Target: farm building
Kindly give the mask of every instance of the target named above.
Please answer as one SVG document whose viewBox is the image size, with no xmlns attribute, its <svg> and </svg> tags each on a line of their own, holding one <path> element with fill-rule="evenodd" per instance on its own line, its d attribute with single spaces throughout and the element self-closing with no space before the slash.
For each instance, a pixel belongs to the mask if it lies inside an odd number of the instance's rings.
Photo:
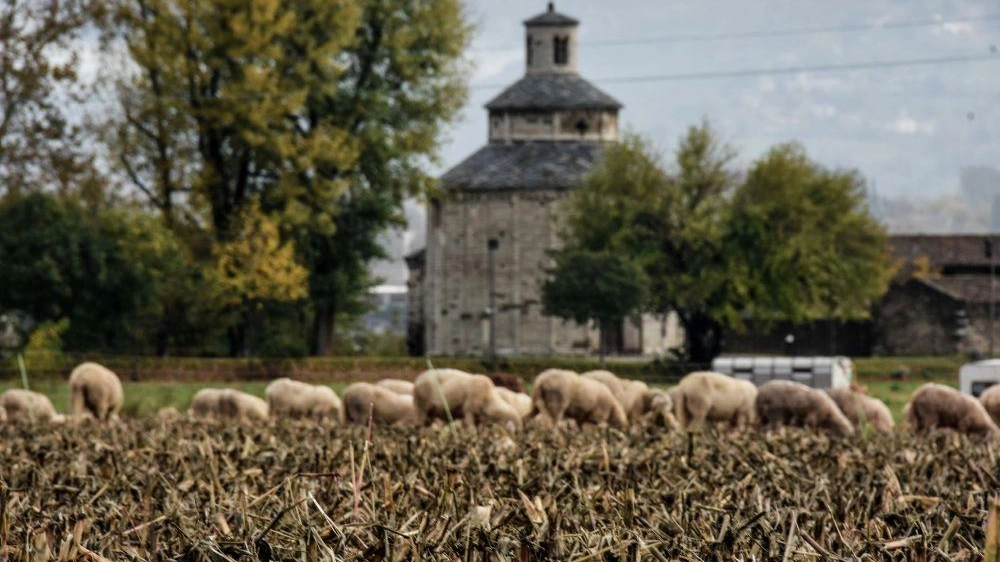
<svg viewBox="0 0 1000 562">
<path fill-rule="evenodd" d="M 427 248 L 408 257 L 410 293 L 422 300 L 422 306 L 411 305 L 408 340 L 411 352 L 424 351 L 433 355 L 477 355 L 486 353 L 491 338 L 499 355 L 535 355 L 589 353 L 599 347 L 598 331 L 542 314 L 540 286 L 552 261 L 546 251 L 560 245 L 551 221 L 558 205 L 580 183 L 600 156 L 605 145 L 617 141 L 619 102 L 583 78 L 578 71 L 577 20 L 556 11 L 550 3 L 548 11 L 524 22 L 526 30 L 526 73 L 488 103 L 488 143 L 440 177 L 442 195 L 428 204 Z M 612 353 L 659 354 L 683 341 L 675 315 L 630 318 L 603 336 Z"/>
<path fill-rule="evenodd" d="M 900 269 L 884 298 L 874 307 L 872 320 L 847 323 L 825 320 L 804 324 L 782 323 L 767 331 L 751 331 L 746 334 L 727 333 L 725 344 L 726 353 L 823 354 L 840 354 L 853 356 L 878 355 L 942 355 L 963 353 L 984 354 L 989 350 L 990 301 L 1000 301 L 1000 286 L 991 292 L 991 256 L 987 255 L 987 241 L 1000 235 L 894 235 L 890 237 L 891 249 Z M 994 336 L 996 349 L 1000 351 L 1000 338 Z M 792 342 L 785 341 L 790 334 Z"/>
<path fill-rule="evenodd" d="M 995 304 L 1000 294 L 991 275 L 991 262 L 997 257 L 988 245 L 994 239 L 1000 241 L 1000 235 L 900 235 L 891 237 L 893 252 L 900 264 L 902 281 L 894 284 L 879 307 L 874 328 L 875 352 L 896 355 L 911 355 L 968 353 L 985 354 L 989 348 L 991 299 Z M 1000 350 L 999 341 L 994 334 L 994 347 Z"/>
</svg>

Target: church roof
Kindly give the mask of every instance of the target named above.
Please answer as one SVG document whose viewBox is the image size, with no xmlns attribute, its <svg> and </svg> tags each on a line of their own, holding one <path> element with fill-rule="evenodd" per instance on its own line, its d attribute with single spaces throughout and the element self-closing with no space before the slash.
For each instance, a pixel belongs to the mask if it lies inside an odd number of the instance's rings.
<svg viewBox="0 0 1000 562">
<path fill-rule="evenodd" d="M 916 282 L 927 286 L 960 302 L 971 303 L 989 303 L 992 298 L 1000 303 L 1000 290 L 995 295 L 991 295 L 990 288 L 990 277 L 986 275 L 954 275 L 931 278 L 914 278 Z"/>
<path fill-rule="evenodd" d="M 551 110 L 556 109 L 620 109 L 622 104 L 578 75 L 570 73 L 558 74 L 531 74 L 525 76 L 506 89 L 485 105 L 488 110 L 533 109 Z"/>
<path fill-rule="evenodd" d="M 442 186 L 448 190 L 483 191 L 511 189 L 571 189 L 579 186 L 602 152 L 604 143 L 589 141 L 575 141 L 537 142 L 489 143 L 441 176 Z"/>
<path fill-rule="evenodd" d="M 549 3 L 547 11 L 524 21 L 524 24 L 528 26 L 542 25 L 547 26 L 570 26 L 577 25 L 579 22 L 575 19 L 555 11 L 552 3 Z"/>
</svg>

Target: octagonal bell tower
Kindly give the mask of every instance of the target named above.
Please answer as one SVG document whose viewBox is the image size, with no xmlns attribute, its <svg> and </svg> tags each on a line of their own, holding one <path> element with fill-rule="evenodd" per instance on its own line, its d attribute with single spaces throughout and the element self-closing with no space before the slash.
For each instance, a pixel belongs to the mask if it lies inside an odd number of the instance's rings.
<svg viewBox="0 0 1000 562">
<path fill-rule="evenodd" d="M 552 223 L 559 204 L 582 183 L 609 143 L 618 141 L 619 102 L 579 75 L 577 42 L 578 20 L 557 12 L 550 2 L 546 11 L 525 21 L 525 74 L 486 104 L 488 115 L 488 143 L 446 172 L 440 179 L 440 195 L 429 202 L 426 250 L 410 274 L 420 279 L 423 315 L 420 324 L 427 354 L 436 355 L 482 355 L 494 347 L 498 356 L 588 353 L 596 348 L 595 331 L 543 314 L 539 288 L 553 262 L 548 251 L 561 245 Z M 625 352 L 646 352 L 644 330 L 637 329 L 633 338 L 625 337 L 620 349 Z"/>
</svg>

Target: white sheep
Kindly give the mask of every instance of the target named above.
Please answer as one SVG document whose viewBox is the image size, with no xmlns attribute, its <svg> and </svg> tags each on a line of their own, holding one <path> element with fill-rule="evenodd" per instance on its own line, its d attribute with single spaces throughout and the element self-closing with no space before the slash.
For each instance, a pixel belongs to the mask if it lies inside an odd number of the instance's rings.
<svg viewBox="0 0 1000 562">
<path fill-rule="evenodd" d="M 102 421 L 116 416 L 123 405 L 123 389 L 120 379 L 114 372 L 99 364 L 91 362 L 85 362 L 74 368 L 70 375 L 69 380 L 71 395 L 71 412 L 73 416 L 79 416 L 87 413 Z"/>
<path fill-rule="evenodd" d="M 412 396 L 414 392 L 414 383 L 409 381 L 389 378 L 380 380 L 375 383 L 376 386 L 382 387 L 397 393 L 400 394 L 404 394 Z"/>
<path fill-rule="evenodd" d="M 342 422 L 344 418 L 343 405 L 341 400 L 331 388 L 321 385 L 313 385 L 287 378 L 279 378 L 270 383 L 265 389 L 265 393 L 270 415 L 277 418 L 303 418 L 328 419 Z"/>
<path fill-rule="evenodd" d="M 754 423 L 756 419 L 756 406 L 757 388 L 751 383 L 722 374 L 708 371 L 698 371 L 686 375 L 672 391 L 676 418 L 681 427 L 685 429 L 699 428 L 707 422 L 724 422 L 736 427 L 743 427 Z"/>
<path fill-rule="evenodd" d="M 361 424 L 367 424 L 370 418 L 374 424 L 393 425 L 405 425 L 415 423 L 417 419 L 413 395 L 397 393 L 383 386 L 362 382 L 357 382 L 348 386 L 343 393 L 343 401 L 347 422 Z"/>
<path fill-rule="evenodd" d="M 467 373 L 452 369 L 433 369 L 424 372 L 416 378 L 414 390 L 414 401 L 417 414 L 418 423 L 425 423 L 433 419 L 447 419 L 449 413 L 453 420 L 463 419 L 466 423 L 473 425 L 484 422 L 510 425 L 513 429 L 521 429 L 522 421 L 516 410 L 503 399 L 490 379 L 484 375 Z"/>
<path fill-rule="evenodd" d="M 628 419 L 624 409 L 608 387 L 598 381 L 583 377 L 572 371 L 560 369 L 549 369 L 539 374 L 535 379 L 532 392 L 533 410 L 557 426 L 565 419 L 571 419 L 577 423 L 608 424 L 622 429 L 627 428 Z"/>
<path fill-rule="evenodd" d="M 244 423 L 267 420 L 268 416 L 268 405 L 263 399 L 238 390 L 230 389 L 218 389 L 206 388 L 198 391 L 193 397 L 189 410 L 191 416 L 198 419 L 219 420 L 232 420 Z"/>
<path fill-rule="evenodd" d="M 39 422 L 62 421 L 63 417 L 57 413 L 50 399 L 45 395 L 34 391 L 19 389 L 10 389 L 0 395 L 0 412 L 4 412 L 4 419 L 11 421 L 32 421 Z"/>
</svg>

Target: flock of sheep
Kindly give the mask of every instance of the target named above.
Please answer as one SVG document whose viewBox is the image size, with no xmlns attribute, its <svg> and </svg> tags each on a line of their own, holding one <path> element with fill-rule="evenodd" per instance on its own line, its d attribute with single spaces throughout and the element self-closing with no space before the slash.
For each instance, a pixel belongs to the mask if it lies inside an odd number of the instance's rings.
<svg viewBox="0 0 1000 562">
<path fill-rule="evenodd" d="M 527 423 L 558 427 L 568 423 L 609 425 L 623 430 L 631 424 L 670 429 L 696 429 L 711 423 L 741 428 L 757 425 L 806 427 L 836 435 L 849 435 L 864 423 L 885 434 L 895 431 L 892 416 L 884 403 L 852 388 L 818 390 L 794 381 L 774 380 L 757 387 L 750 382 L 708 371 L 690 373 L 669 391 L 650 387 L 643 382 L 621 378 L 606 370 L 581 373 L 551 368 L 536 376 L 531 395 L 494 384 L 491 378 L 454 369 L 431 369 L 420 374 L 413 382 L 388 378 L 375 383 L 359 382 L 349 385 L 340 397 L 329 387 L 280 378 L 267 385 L 265 399 L 233 389 L 204 388 L 194 395 L 187 413 L 192 419 L 253 422 L 274 418 L 308 418 L 360 424 L 423 425 L 438 420 L 461 422 L 471 425 L 496 423 L 516 432 Z M 904 411 L 905 424 L 917 432 L 946 427 L 967 434 L 1000 436 L 1000 385 L 987 389 L 978 400 L 944 385 L 928 383 L 916 390 Z M 124 394 L 120 380 L 111 370 L 89 361 L 76 367 L 69 377 L 72 416 L 92 416 L 102 421 L 118 416 Z M 0 394 L 0 420 L 63 421 L 46 395 L 26 390 L 13 389 Z M 157 414 L 165 419 L 182 417 L 178 410 L 166 407 Z"/>
</svg>

